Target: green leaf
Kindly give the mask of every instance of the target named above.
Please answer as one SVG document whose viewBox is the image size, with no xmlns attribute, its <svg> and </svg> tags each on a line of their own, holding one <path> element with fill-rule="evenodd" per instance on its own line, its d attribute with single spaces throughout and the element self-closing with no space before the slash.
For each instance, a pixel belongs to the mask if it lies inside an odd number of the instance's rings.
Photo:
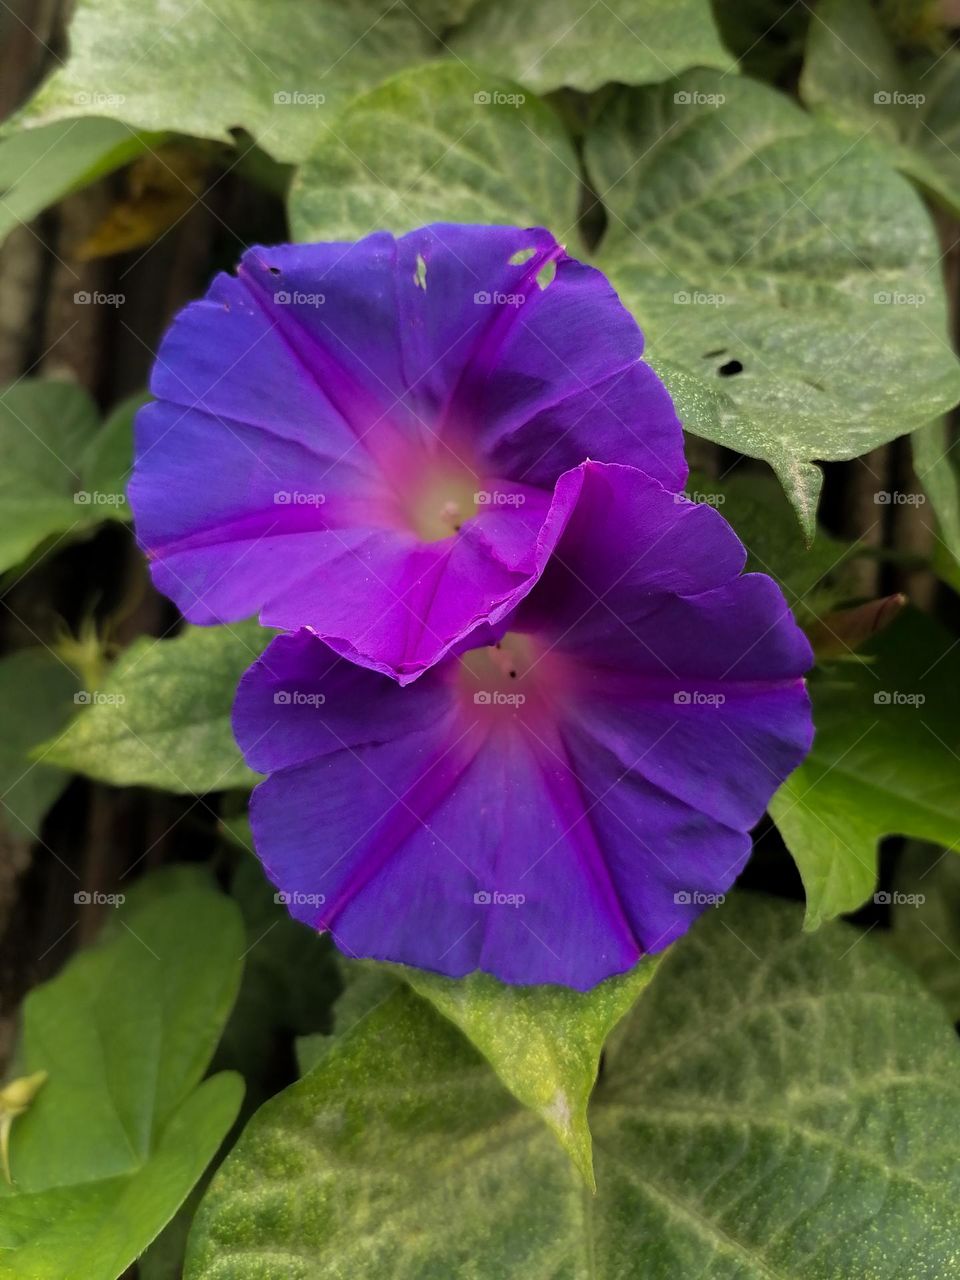
<svg viewBox="0 0 960 1280">
<path fill-rule="evenodd" d="M 562 240 L 577 224 L 579 199 L 578 160 L 554 112 L 515 83 L 475 72 L 462 64 L 437 64 L 398 76 L 352 103 L 299 171 L 290 191 L 290 221 L 297 240 L 355 238 L 382 227 L 398 233 L 436 220 L 548 225 Z"/>
<path fill-rule="evenodd" d="M 654 975 L 661 957 L 650 957 L 626 974 L 606 980 L 585 994 L 557 986 L 508 986 L 479 971 L 457 981 L 420 970 L 404 968 L 400 971 L 413 988 L 455 1024 L 481 1052 L 513 1095 L 540 1116 L 554 1133 L 588 1186 L 595 1190 L 592 1148 L 586 1109 L 596 1080 L 602 1047 L 611 1031 L 637 1000 Z"/>
<path fill-rule="evenodd" d="M 685 427 L 699 435 L 770 463 L 779 476 L 811 538 L 821 476 L 813 461 L 850 459 L 928 422 L 960 399 L 960 366 L 946 339 L 946 317 L 936 238 L 920 198 L 876 153 L 809 117 L 785 96 L 757 83 L 703 71 L 660 85 L 616 94 L 587 139 L 587 164 L 611 217 L 599 260 L 647 333 L 649 358 L 674 392 Z"/>
<path fill-rule="evenodd" d="M 311 1034 L 298 1037 L 295 1046 L 299 1073 L 304 1076 L 328 1051 L 337 1039 L 391 995 L 401 984 L 401 979 L 395 976 L 393 967 L 376 962 L 348 959 L 338 954 L 337 961 L 342 988 L 331 1010 L 332 1025 L 327 1033 Z"/>
<path fill-rule="evenodd" d="M 45 127 L 14 133 L 0 141 L 0 241 L 17 225 L 29 221 L 46 208 L 70 193 L 123 166 L 163 139 L 162 135 L 138 134 L 125 125 L 109 119 L 89 118 L 59 122 Z"/>
<path fill-rule="evenodd" d="M 801 63 L 811 12 L 805 4 L 797 4 L 792 0 L 713 0 L 713 10 L 722 40 L 737 58 L 741 71 L 755 78 L 784 84 L 794 79 Z"/>
<path fill-rule="evenodd" d="M 394 1275 L 508 1280 L 563 1276 L 572 1280 L 675 1280 L 679 1277 L 772 1280 L 899 1280 L 950 1275 L 960 1244 L 955 1110 L 960 1103 L 960 1059 L 955 1038 L 941 1009 L 878 943 L 838 924 L 814 936 L 800 933 L 800 911 L 786 904 L 743 897 L 707 914 L 671 951 L 650 989 L 614 1035 L 591 1109 L 599 1194 L 592 1198 L 544 1126 L 514 1101 L 463 1037 L 424 1002 L 402 989 L 341 1038 L 310 1074 L 262 1107 L 216 1176 L 195 1220 L 188 1248 L 185 1280 L 245 1280 L 281 1274 L 291 1280 Z"/>
<path fill-rule="evenodd" d="M 960 479 L 952 455 L 954 444 L 949 423 L 942 419 L 931 423 L 917 431 L 911 437 L 914 468 L 935 513 L 944 546 L 954 560 L 960 560 Z"/>
<path fill-rule="evenodd" d="M 35 839 L 43 818 L 68 781 L 69 775 L 61 769 L 52 767 L 41 758 L 31 761 L 30 752 L 62 728 L 74 709 L 73 697 L 79 682 L 74 672 L 49 649 L 38 647 L 18 651 L 0 661 L 0 702 L 4 715 L 4 731 L 0 738 L 0 809 L 4 828 L 16 834 Z"/>
<path fill-rule="evenodd" d="M 145 785 L 187 795 L 254 785 L 259 777 L 245 766 L 232 734 L 230 715 L 238 679 L 265 647 L 274 634 L 251 620 L 240 624 L 217 627 L 188 627 L 172 641 L 141 636 L 122 654 L 100 690 L 85 690 L 86 704 L 60 737 L 39 750 L 45 760 L 115 785 Z"/>
<path fill-rule="evenodd" d="M 810 682 L 816 735 L 810 756 L 785 782 L 771 802 L 770 812 L 799 868 L 807 894 L 807 928 L 812 929 L 831 917 L 857 909 L 874 891 L 877 875 L 877 842 L 889 834 L 905 834 L 951 846 L 960 840 L 960 790 L 957 786 L 960 709 L 960 652 L 951 634 L 926 616 L 908 610 L 868 648 L 863 662 L 853 659 L 814 674 Z"/>
<path fill-rule="evenodd" d="M 802 624 L 809 623 L 849 596 L 845 575 L 846 565 L 857 549 L 829 536 L 820 528 L 811 546 L 806 544 L 782 488 L 772 476 L 739 468 L 720 481 L 691 473 L 685 491 L 692 500 L 714 506 L 733 526 L 748 552 L 746 572 L 762 572 L 774 577 L 783 588 L 789 604 Z"/>
<path fill-rule="evenodd" d="M 441 50 L 439 41 L 410 6 L 382 0 L 316 0 L 307 6 L 296 0 L 202 0 L 145 0 L 133 9 L 125 0 L 78 0 L 69 30 L 70 56 L 30 101 L 17 123 L 44 124 L 88 115 L 109 116 L 138 129 L 172 131 L 231 142 L 230 130 L 243 127 L 271 156 L 282 161 L 298 162 L 329 129 L 328 117 L 353 95 L 406 65 L 418 62 Z"/>
<path fill-rule="evenodd" d="M 117 474 L 107 475 L 97 464 L 107 449 L 114 460 L 131 447 L 128 433 L 126 446 L 116 437 L 129 429 L 129 419 L 112 418 L 101 428 L 98 411 L 87 393 L 74 383 L 21 380 L 0 394 L 0 572 L 20 563 L 49 538 L 78 533 L 106 519 L 128 519 L 123 481 Z M 107 489 L 97 487 L 105 481 L 115 487 Z"/>
<path fill-rule="evenodd" d="M 220 894 L 197 890 L 162 895 L 124 913 L 124 927 L 70 962 L 56 978 L 31 992 L 24 1005 L 19 1071 L 46 1071 L 49 1076 L 27 1113 L 15 1120 L 11 1141 L 11 1165 L 16 1187 L 0 1186 L 0 1276 L 24 1280 L 115 1280 L 166 1224 L 215 1153 L 239 1107 L 243 1083 L 228 1073 L 200 1083 L 237 990 L 242 964 L 242 931 L 235 907 Z"/>
<path fill-rule="evenodd" d="M 483 63 L 543 94 L 564 86 L 590 92 L 609 82 L 640 84 L 663 79 L 695 65 L 733 70 L 734 61 L 721 43 L 708 0 L 609 0 L 585 7 L 579 0 L 554 0 L 550 5 L 518 5 L 511 0 L 487 0 L 473 8 L 465 26 L 449 40 L 453 53 Z"/>
<path fill-rule="evenodd" d="M 102 427 L 87 447 L 81 459 L 81 469 L 87 490 L 93 493 L 125 495 L 133 464 L 133 423 L 136 412 L 150 397 L 145 393 L 138 393 L 120 402 L 107 416 Z M 129 504 L 125 501 L 118 504 L 113 514 L 116 519 L 129 520 L 131 515 Z"/>
<path fill-rule="evenodd" d="M 960 1021 L 960 858 L 955 850 L 945 850 L 910 842 L 899 859 L 893 889 L 889 894 L 892 930 L 885 937 L 896 954 L 917 973 L 928 989 L 943 1003 L 954 1022 Z"/>
<path fill-rule="evenodd" d="M 816 20 L 811 23 L 800 88 L 802 97 L 817 113 L 858 140 L 868 138 L 891 164 L 916 181 L 955 216 L 960 216 L 960 55 L 950 51 L 938 57 L 926 55 L 901 64 L 874 8 L 867 0 L 826 0 L 818 6 Z"/>
<path fill-rule="evenodd" d="M 217 1065 L 240 1069 L 248 1081 L 264 1086 L 275 1063 L 278 1043 L 311 1033 L 329 1030 L 331 1023 L 331 1006 L 342 985 L 329 935 L 319 934 L 291 917 L 267 880 L 252 852 L 243 855 L 232 878 L 231 893 L 240 905 L 246 931 L 244 979 L 218 1054 Z"/>
</svg>

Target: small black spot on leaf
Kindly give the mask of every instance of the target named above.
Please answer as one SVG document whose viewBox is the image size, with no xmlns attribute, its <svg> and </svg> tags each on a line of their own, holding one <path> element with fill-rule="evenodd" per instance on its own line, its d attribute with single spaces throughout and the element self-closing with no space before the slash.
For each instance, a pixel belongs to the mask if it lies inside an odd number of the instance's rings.
<svg viewBox="0 0 960 1280">
<path fill-rule="evenodd" d="M 720 366 L 718 372 L 721 377 L 728 377 L 733 376 L 742 372 L 744 366 L 739 360 L 733 359 Z"/>
</svg>

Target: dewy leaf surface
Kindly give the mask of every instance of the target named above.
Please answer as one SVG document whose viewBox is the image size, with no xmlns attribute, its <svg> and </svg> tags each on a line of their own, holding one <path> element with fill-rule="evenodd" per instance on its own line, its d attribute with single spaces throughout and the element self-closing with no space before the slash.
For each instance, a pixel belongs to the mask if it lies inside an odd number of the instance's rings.
<svg viewBox="0 0 960 1280">
<path fill-rule="evenodd" d="M 730 1280 L 943 1280 L 960 1250 L 959 1170 L 954 1112 L 960 1100 L 960 1059 L 954 1035 L 939 1005 L 875 942 L 842 925 L 804 936 L 796 907 L 747 896 L 708 913 L 668 955 L 655 982 L 613 1036 L 591 1110 L 599 1194 L 593 1198 L 541 1122 L 514 1102 L 459 1032 L 403 988 L 337 1040 L 311 1073 L 261 1108 L 216 1176 L 195 1220 L 188 1251 L 185 1280 L 245 1280 L 281 1274 L 292 1280 L 375 1276 L 591 1280 L 671 1280 L 691 1275 Z"/>
<path fill-rule="evenodd" d="M 555 1134 L 590 1187 L 594 1185 L 591 1139 L 587 1116 L 588 1102 L 595 1082 L 603 1045 L 612 1029 L 634 1004 L 655 974 L 660 957 L 650 957 L 626 974 L 611 978 L 584 994 L 558 986 L 509 986 L 479 971 L 459 981 L 407 967 L 400 970 L 412 987 L 455 1024 L 482 1053 L 510 1092 L 542 1118 Z"/>
<path fill-rule="evenodd" d="M 587 166 L 611 220 L 598 257 L 648 336 L 648 355 L 674 392 L 684 424 L 697 434 L 770 463 L 778 473 L 811 537 L 821 477 L 814 461 L 850 459 L 926 423 L 960 399 L 960 366 L 947 341 L 939 246 L 921 200 L 875 151 L 816 121 L 782 94 L 752 81 L 702 71 L 659 85 L 619 93 L 587 138 Z"/>
<path fill-rule="evenodd" d="M 562 240 L 573 232 L 578 218 L 579 183 L 576 156 L 557 116 L 521 85 L 455 63 L 441 63 L 401 74 L 350 104 L 296 175 L 290 198 L 291 225 L 296 239 L 357 239 L 378 228 L 402 232 L 434 221 L 497 222 L 549 227 Z"/>
<path fill-rule="evenodd" d="M 300 161 L 325 129 L 325 119 L 357 93 L 404 66 L 421 61 L 441 50 L 439 39 L 411 5 L 383 0 L 318 0 L 306 5 L 297 0 L 201 0 L 146 0 L 133 7 L 124 0 L 79 0 L 69 30 L 69 57 L 29 102 L 18 122 L 43 124 L 90 115 L 108 116 L 139 129 L 173 131 L 229 142 L 231 129 L 243 128 L 276 160 Z"/>
<path fill-rule="evenodd" d="M 734 62 L 729 52 L 722 46 L 708 0 L 610 0 L 586 6 L 578 0 L 554 0 L 549 4 L 518 5 L 511 0 L 483 0 L 474 7 L 463 29 L 450 37 L 453 53 L 481 62 L 524 83 L 542 94 L 567 86 L 590 92 L 609 82 L 637 84 L 661 80 L 695 65 L 733 70 Z"/>
<path fill-rule="evenodd" d="M 235 688 L 244 670 L 258 657 L 274 633 L 251 621 L 222 627 L 189 627 L 171 641 L 141 636 L 121 655 L 100 690 L 87 690 L 88 700 L 58 739 L 38 749 L 46 761 L 116 785 L 143 785 L 186 794 L 253 786 L 259 777 L 246 767 L 233 737 L 230 718 Z"/>
</svg>

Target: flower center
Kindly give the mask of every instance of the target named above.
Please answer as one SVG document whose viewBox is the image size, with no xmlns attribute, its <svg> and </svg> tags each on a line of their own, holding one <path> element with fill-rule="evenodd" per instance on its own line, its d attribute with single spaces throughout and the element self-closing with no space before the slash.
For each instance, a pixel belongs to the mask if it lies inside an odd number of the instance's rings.
<svg viewBox="0 0 960 1280">
<path fill-rule="evenodd" d="M 465 701 L 472 704 L 471 711 L 485 720 L 491 716 L 508 721 L 524 721 L 533 725 L 550 721 L 557 715 L 560 702 L 572 692 L 573 674 L 569 660 L 543 646 L 527 635 L 509 631 L 498 643 L 467 651 L 461 655 L 458 676 L 460 688 Z"/>
<path fill-rule="evenodd" d="M 411 472 L 405 505 L 405 516 L 413 530 L 424 542 L 433 542 L 453 536 L 465 521 L 476 514 L 475 494 L 478 486 L 477 477 L 454 457 L 444 460 L 433 458 L 425 460 L 423 466 Z"/>
</svg>

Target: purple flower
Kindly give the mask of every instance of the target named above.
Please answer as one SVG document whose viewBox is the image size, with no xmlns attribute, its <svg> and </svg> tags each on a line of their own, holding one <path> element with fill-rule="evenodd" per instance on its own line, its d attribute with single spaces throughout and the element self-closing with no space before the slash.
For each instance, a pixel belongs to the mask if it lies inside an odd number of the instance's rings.
<svg viewBox="0 0 960 1280">
<path fill-rule="evenodd" d="M 588 458 L 634 464 L 675 490 L 685 481 L 681 429 L 667 391 L 641 357 L 643 336 L 601 273 L 572 259 L 546 230 L 436 224 L 397 239 L 380 232 L 358 242 L 251 248 L 235 276 L 218 275 L 205 298 L 182 311 L 163 341 L 150 384 L 156 399 L 137 415 L 137 465 L 130 491 L 140 541 L 151 560 L 155 583 L 197 624 L 236 620 L 258 612 L 264 624 L 286 630 L 308 626 L 340 655 L 408 683 L 453 649 L 478 623 L 497 623 L 516 607 L 543 569 L 569 511 L 554 491 L 559 475 Z"/>
<path fill-rule="evenodd" d="M 308 630 L 278 637 L 241 681 L 234 712 L 234 730 L 250 765 L 271 776 L 254 791 L 251 816 L 257 850 L 294 916 L 332 936 L 350 954 L 393 960 L 457 976 L 479 968 L 511 983 L 553 982 L 585 989 L 669 944 L 732 883 L 750 853 L 750 832 L 777 786 L 804 758 L 813 732 L 803 676 L 813 658 L 775 582 L 761 574 L 741 575 L 745 551 L 717 511 L 688 502 L 632 467 L 587 463 L 560 476 L 555 506 L 568 514 L 543 576 L 510 617 L 480 632 L 408 688 L 341 659 Z"/>
</svg>

